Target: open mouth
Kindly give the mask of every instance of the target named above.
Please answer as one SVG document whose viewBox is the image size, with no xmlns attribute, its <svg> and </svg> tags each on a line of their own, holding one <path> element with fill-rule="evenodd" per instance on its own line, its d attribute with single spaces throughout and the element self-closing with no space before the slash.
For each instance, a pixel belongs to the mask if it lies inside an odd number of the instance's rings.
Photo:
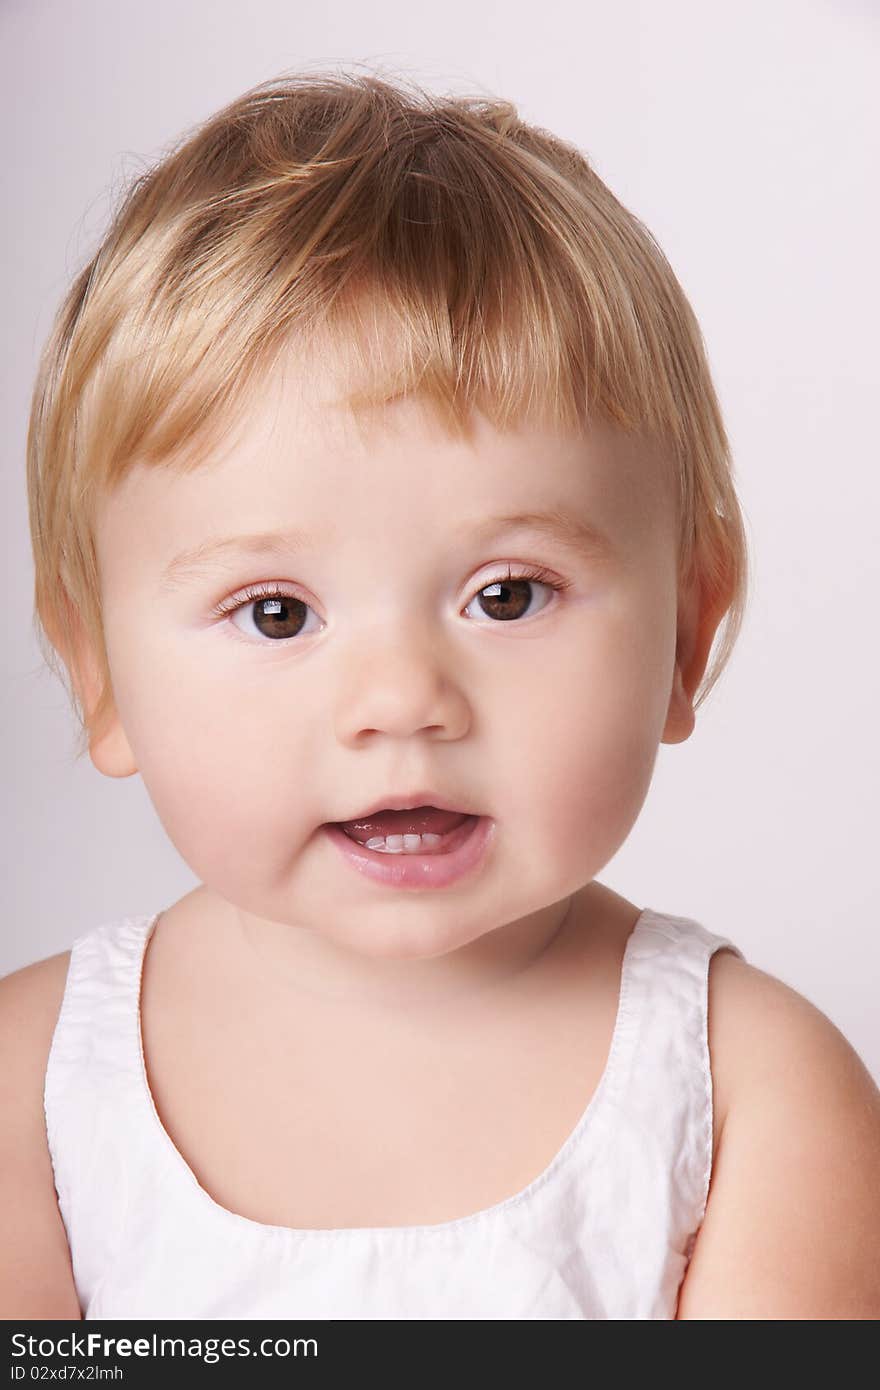
<svg viewBox="0 0 880 1390">
<path fill-rule="evenodd" d="M 390 814 L 408 816 L 411 829 L 390 829 L 384 822 L 378 827 L 386 833 L 375 834 L 377 816 L 371 816 L 369 823 L 326 823 L 324 829 L 326 836 L 353 869 L 384 887 L 419 890 L 447 888 L 474 874 L 486 864 L 495 835 L 495 821 L 487 816 L 450 812 L 441 813 L 457 823 L 442 832 L 418 829 L 423 823 L 422 814 L 437 809 L 420 807 L 417 812 L 395 812 Z M 350 833 L 350 828 L 365 837 L 362 842 Z"/>
<path fill-rule="evenodd" d="M 479 817 L 462 812 L 448 811 L 427 805 L 406 810 L 380 810 L 360 819 L 335 824 L 349 839 L 369 850 L 384 854 L 425 855 L 441 855 L 453 852 L 473 828 Z"/>
</svg>

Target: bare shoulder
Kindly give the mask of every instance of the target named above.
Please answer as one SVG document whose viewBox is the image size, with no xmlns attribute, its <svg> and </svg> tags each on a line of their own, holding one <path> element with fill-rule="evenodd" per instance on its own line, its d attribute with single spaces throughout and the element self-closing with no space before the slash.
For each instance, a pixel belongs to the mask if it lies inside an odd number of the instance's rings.
<svg viewBox="0 0 880 1390">
<path fill-rule="evenodd" d="M 853 1046 L 822 1011 L 786 984 L 725 950 L 713 954 L 709 978 L 709 1039 L 713 1076 L 723 1107 L 706 1213 L 681 1290 L 677 1317 L 703 1319 L 874 1319 L 880 1316 L 880 1091 Z"/>
<path fill-rule="evenodd" d="M 47 1052 L 58 1016 L 65 989 L 71 954 L 68 950 L 27 965 L 0 978 L 0 1021 L 10 1024 L 14 1021 L 20 1030 L 45 1036 L 47 1044 Z"/>
<path fill-rule="evenodd" d="M 0 1318 L 80 1319 L 81 1313 L 75 1289 L 66 1235 L 58 1205 L 46 1132 L 43 1096 L 48 1056 L 65 989 L 70 956 L 69 950 L 21 968 L 0 979 L 0 1109 L 4 1122 L 0 1130 L 0 1223 L 4 1230 L 3 1253 L 0 1262 Z"/>
<path fill-rule="evenodd" d="M 805 1012 L 817 1012 L 807 1000 L 780 981 L 750 964 L 727 948 L 719 948 L 710 958 L 708 980 L 708 1037 L 713 1085 L 716 1156 L 739 1075 L 748 1065 L 750 1056 L 758 1064 L 766 1041 L 760 1034 L 760 1025 L 771 1028 L 774 1020 L 782 1027 L 786 1009 L 802 1007 Z M 782 1016 L 774 1010 L 777 1003 L 782 1003 Z"/>
</svg>

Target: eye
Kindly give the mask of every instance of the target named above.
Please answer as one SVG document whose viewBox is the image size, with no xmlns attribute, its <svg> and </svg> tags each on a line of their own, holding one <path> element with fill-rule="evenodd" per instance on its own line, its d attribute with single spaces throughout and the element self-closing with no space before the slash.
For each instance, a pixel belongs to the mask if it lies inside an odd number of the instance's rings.
<svg viewBox="0 0 880 1390">
<path fill-rule="evenodd" d="M 300 635 L 305 627 L 305 615 L 313 611 L 307 603 L 295 595 L 282 591 L 277 584 L 265 584 L 250 587 L 242 594 L 223 600 L 213 611 L 216 617 L 228 617 L 233 627 L 248 634 L 255 631 L 273 642 L 285 641 Z M 244 620 L 241 625 L 235 621 L 240 614 Z"/>
<path fill-rule="evenodd" d="M 542 569 L 532 569 L 519 573 L 513 573 L 508 565 L 507 575 L 496 579 L 481 587 L 471 604 L 479 602 L 485 614 L 498 621 L 514 621 L 528 614 L 530 604 L 528 590 L 536 585 L 561 593 L 570 587 L 571 582 L 555 579 Z"/>
<path fill-rule="evenodd" d="M 283 644 L 306 632 L 306 615 L 314 612 L 310 605 L 296 595 L 283 591 L 277 583 L 268 583 L 250 587 L 240 594 L 224 600 L 212 610 L 217 618 L 229 618 L 232 626 L 259 644 Z M 507 574 L 482 585 L 465 610 L 479 602 L 484 614 L 497 622 L 515 621 L 529 615 L 531 604 L 530 590 L 536 585 L 559 593 L 570 587 L 570 581 L 558 580 L 540 568 L 514 573 L 508 565 Z M 267 638 L 267 643 L 260 643 L 260 636 Z M 241 614 L 242 622 L 235 621 Z"/>
</svg>

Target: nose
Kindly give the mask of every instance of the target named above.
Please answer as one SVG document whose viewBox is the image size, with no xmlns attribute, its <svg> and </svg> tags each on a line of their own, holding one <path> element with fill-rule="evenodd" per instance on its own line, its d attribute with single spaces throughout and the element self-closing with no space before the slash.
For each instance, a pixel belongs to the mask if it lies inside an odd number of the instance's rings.
<svg viewBox="0 0 880 1390">
<path fill-rule="evenodd" d="M 402 635 L 398 629 L 397 640 L 366 644 L 352 660 L 337 688 L 337 734 L 341 741 L 356 742 L 371 733 L 382 733 L 403 739 L 423 732 L 441 739 L 459 739 L 467 730 L 471 718 L 465 694 L 455 676 L 453 660 L 443 647 L 423 636 Z"/>
</svg>

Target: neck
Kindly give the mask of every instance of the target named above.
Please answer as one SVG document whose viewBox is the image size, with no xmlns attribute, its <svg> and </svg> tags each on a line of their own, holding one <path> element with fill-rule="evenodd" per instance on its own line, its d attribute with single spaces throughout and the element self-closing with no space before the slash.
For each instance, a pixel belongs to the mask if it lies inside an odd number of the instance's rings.
<svg viewBox="0 0 880 1390">
<path fill-rule="evenodd" d="M 583 914 L 574 910 L 586 889 L 534 913 L 477 935 L 475 939 L 453 950 L 426 957 L 397 958 L 366 956 L 316 932 L 255 917 L 227 903 L 224 920 L 234 955 L 241 955 L 243 968 L 259 977 L 262 986 L 274 992 L 367 1011 L 442 1010 L 499 997 L 533 978 L 561 950 L 562 944 Z"/>
</svg>

